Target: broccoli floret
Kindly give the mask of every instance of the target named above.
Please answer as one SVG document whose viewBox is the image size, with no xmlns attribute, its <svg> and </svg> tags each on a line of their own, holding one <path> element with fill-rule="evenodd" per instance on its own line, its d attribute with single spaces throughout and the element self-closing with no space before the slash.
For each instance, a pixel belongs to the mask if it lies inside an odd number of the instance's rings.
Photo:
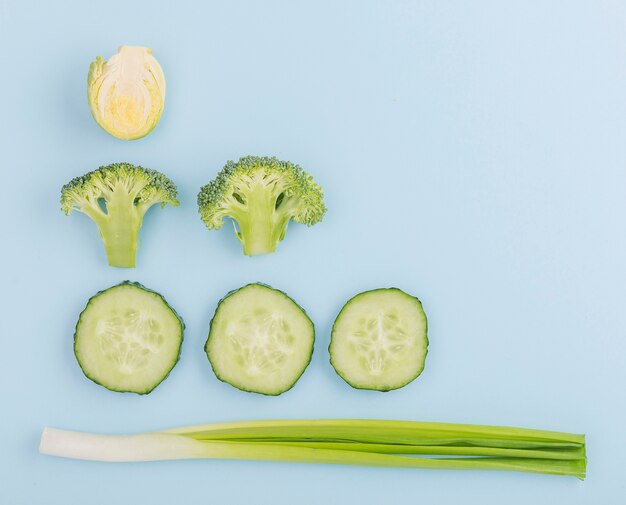
<svg viewBox="0 0 626 505">
<path fill-rule="evenodd" d="M 138 236 L 144 216 L 150 207 L 156 204 L 178 206 L 176 185 L 160 172 L 127 163 L 115 163 L 95 170 L 72 180 L 61 189 L 61 208 L 68 216 L 73 209 L 82 212 L 91 218 L 97 225 L 106 250 L 109 266 L 135 268 L 138 243 Z"/>
<path fill-rule="evenodd" d="M 323 199 L 323 191 L 300 166 L 271 157 L 246 156 L 237 162 L 229 161 L 213 181 L 201 188 L 198 198 L 199 213 L 208 229 L 219 229 L 223 224 L 223 217 L 230 217 L 234 222 L 236 235 L 243 245 L 244 254 L 251 256 L 274 252 L 278 243 L 284 239 L 287 227 L 290 220 L 310 226 L 322 220 L 326 210 Z"/>
</svg>

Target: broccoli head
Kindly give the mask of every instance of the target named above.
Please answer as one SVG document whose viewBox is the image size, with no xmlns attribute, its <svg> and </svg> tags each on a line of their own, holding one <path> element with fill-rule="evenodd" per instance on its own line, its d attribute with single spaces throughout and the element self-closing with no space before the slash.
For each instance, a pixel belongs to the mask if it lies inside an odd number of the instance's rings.
<svg viewBox="0 0 626 505">
<path fill-rule="evenodd" d="M 95 170 L 72 180 L 62 188 L 61 195 L 62 210 L 69 215 L 72 210 L 80 211 L 90 217 L 97 225 L 106 250 L 109 265 L 119 267 L 135 267 L 138 244 L 138 236 L 144 216 L 150 207 L 156 204 L 178 206 L 177 189 L 173 182 L 160 172 L 127 163 L 115 163 Z"/>
<path fill-rule="evenodd" d="M 326 210 L 323 199 L 323 190 L 300 166 L 271 157 L 246 156 L 237 162 L 229 161 L 213 181 L 201 188 L 198 198 L 199 213 L 208 229 L 220 229 L 226 216 L 234 221 L 236 235 L 243 245 L 244 255 L 256 255 L 274 252 L 278 243 L 283 240 L 290 220 L 310 226 L 322 220 Z"/>
</svg>

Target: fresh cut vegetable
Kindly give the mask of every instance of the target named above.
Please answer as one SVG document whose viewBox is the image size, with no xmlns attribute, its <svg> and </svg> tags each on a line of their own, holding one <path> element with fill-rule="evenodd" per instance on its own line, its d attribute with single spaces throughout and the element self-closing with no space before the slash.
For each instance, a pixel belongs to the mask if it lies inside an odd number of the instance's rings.
<svg viewBox="0 0 626 505">
<path fill-rule="evenodd" d="M 301 307 L 283 292 L 258 283 L 248 285 L 232 292 L 220 301 L 211 323 L 205 350 L 214 372 L 219 379 L 241 390 L 269 395 L 279 395 L 293 387 L 310 362 L 314 344 L 314 325 Z"/>
<path fill-rule="evenodd" d="M 90 299 L 80 315 L 76 328 L 74 340 L 75 355 L 82 370 L 89 379 L 113 391 L 143 394 L 149 393 L 164 380 L 178 361 L 183 338 L 184 322 L 161 295 L 137 283 L 126 281 L 98 293 Z"/>
<path fill-rule="evenodd" d="M 222 228 L 225 218 L 231 218 L 235 228 L 235 234 L 243 246 L 244 255 L 258 255 L 274 252 L 277 246 L 285 237 L 290 220 L 311 226 L 322 220 L 326 210 L 324 203 L 322 188 L 314 182 L 313 178 L 298 165 L 268 157 L 247 156 L 242 158 L 237 162 L 229 161 L 213 181 L 201 188 L 198 198 L 199 211 L 202 219 L 209 230 Z"/>
<path fill-rule="evenodd" d="M 145 213 L 154 205 L 158 204 L 162 207 L 167 204 L 178 206 L 176 185 L 162 173 L 127 163 L 114 163 L 73 179 L 61 189 L 61 209 L 68 215 L 74 210 L 84 213 L 96 223 L 105 248 L 109 265 L 117 267 L 131 268 L 135 266 L 139 240 L 139 233 Z"/>
<path fill-rule="evenodd" d="M 88 100 L 91 112 L 98 125 L 113 136 L 125 140 L 134 140 L 145 136 L 152 131 L 157 124 L 163 111 L 166 87 L 165 79 L 162 69 L 149 48 L 138 46 L 121 46 L 116 54 L 106 62 L 99 55 L 90 66 L 88 76 Z"/>
<path fill-rule="evenodd" d="M 329 349 L 331 364 L 342 378 L 354 388 L 387 391 L 402 387 L 414 380 L 423 371 L 428 347 L 427 328 L 427 320 L 420 301 L 416 298 L 396 288 L 387 288 L 363 292 L 350 299 L 341 310 L 334 323 Z"/>
<path fill-rule="evenodd" d="M 414 468 L 516 471 L 571 476 L 584 480 L 586 471 L 585 435 L 517 428 L 406 421 L 329 419 L 325 420 L 281 420 L 207 424 L 133 435 L 100 435 L 45 428 L 41 438 L 40 453 L 78 459 L 115 462 L 190 459 L 235 459 Z"/>
</svg>

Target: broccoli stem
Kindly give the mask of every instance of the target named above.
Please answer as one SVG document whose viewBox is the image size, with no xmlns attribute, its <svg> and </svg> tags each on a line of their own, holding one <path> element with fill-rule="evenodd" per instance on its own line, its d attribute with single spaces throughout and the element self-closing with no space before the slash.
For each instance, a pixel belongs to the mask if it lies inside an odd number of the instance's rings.
<svg viewBox="0 0 626 505">
<path fill-rule="evenodd" d="M 272 237 L 272 226 L 266 223 L 250 224 L 247 228 L 243 227 L 241 229 L 241 240 L 243 244 L 244 254 L 249 256 L 273 253 L 276 249 L 278 241 L 274 240 Z"/>
<path fill-rule="evenodd" d="M 276 195 L 262 187 L 247 193 L 247 212 L 240 219 L 236 219 L 239 226 L 238 238 L 243 243 L 244 254 L 249 256 L 265 254 L 274 252 L 279 242 L 284 238 L 288 217 L 276 210 Z"/>
<path fill-rule="evenodd" d="M 96 221 L 106 252 L 109 266 L 125 268 L 134 268 L 136 264 L 136 255 L 138 247 L 138 237 L 144 215 L 132 203 L 121 201 L 126 199 L 118 198 L 108 203 L 106 214 Z"/>
<path fill-rule="evenodd" d="M 136 255 L 138 247 L 138 238 L 141 222 L 136 223 L 134 219 L 111 219 L 99 225 L 100 234 L 105 247 L 109 266 L 125 268 L 134 268 L 136 265 Z"/>
</svg>

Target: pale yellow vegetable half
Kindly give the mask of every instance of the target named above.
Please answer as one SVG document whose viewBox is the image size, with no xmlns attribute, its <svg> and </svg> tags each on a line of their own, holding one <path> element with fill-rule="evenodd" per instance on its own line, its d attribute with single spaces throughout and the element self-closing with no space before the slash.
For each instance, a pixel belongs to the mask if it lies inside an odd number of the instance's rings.
<svg viewBox="0 0 626 505">
<path fill-rule="evenodd" d="M 160 118 L 164 105 L 166 85 L 162 69 L 149 48 L 138 46 L 121 46 L 116 54 L 106 61 L 99 56 L 91 63 L 88 78 L 88 98 L 90 109 L 95 120 L 108 133 L 118 138 L 126 140 L 134 140 L 145 136 L 153 130 Z"/>
</svg>

